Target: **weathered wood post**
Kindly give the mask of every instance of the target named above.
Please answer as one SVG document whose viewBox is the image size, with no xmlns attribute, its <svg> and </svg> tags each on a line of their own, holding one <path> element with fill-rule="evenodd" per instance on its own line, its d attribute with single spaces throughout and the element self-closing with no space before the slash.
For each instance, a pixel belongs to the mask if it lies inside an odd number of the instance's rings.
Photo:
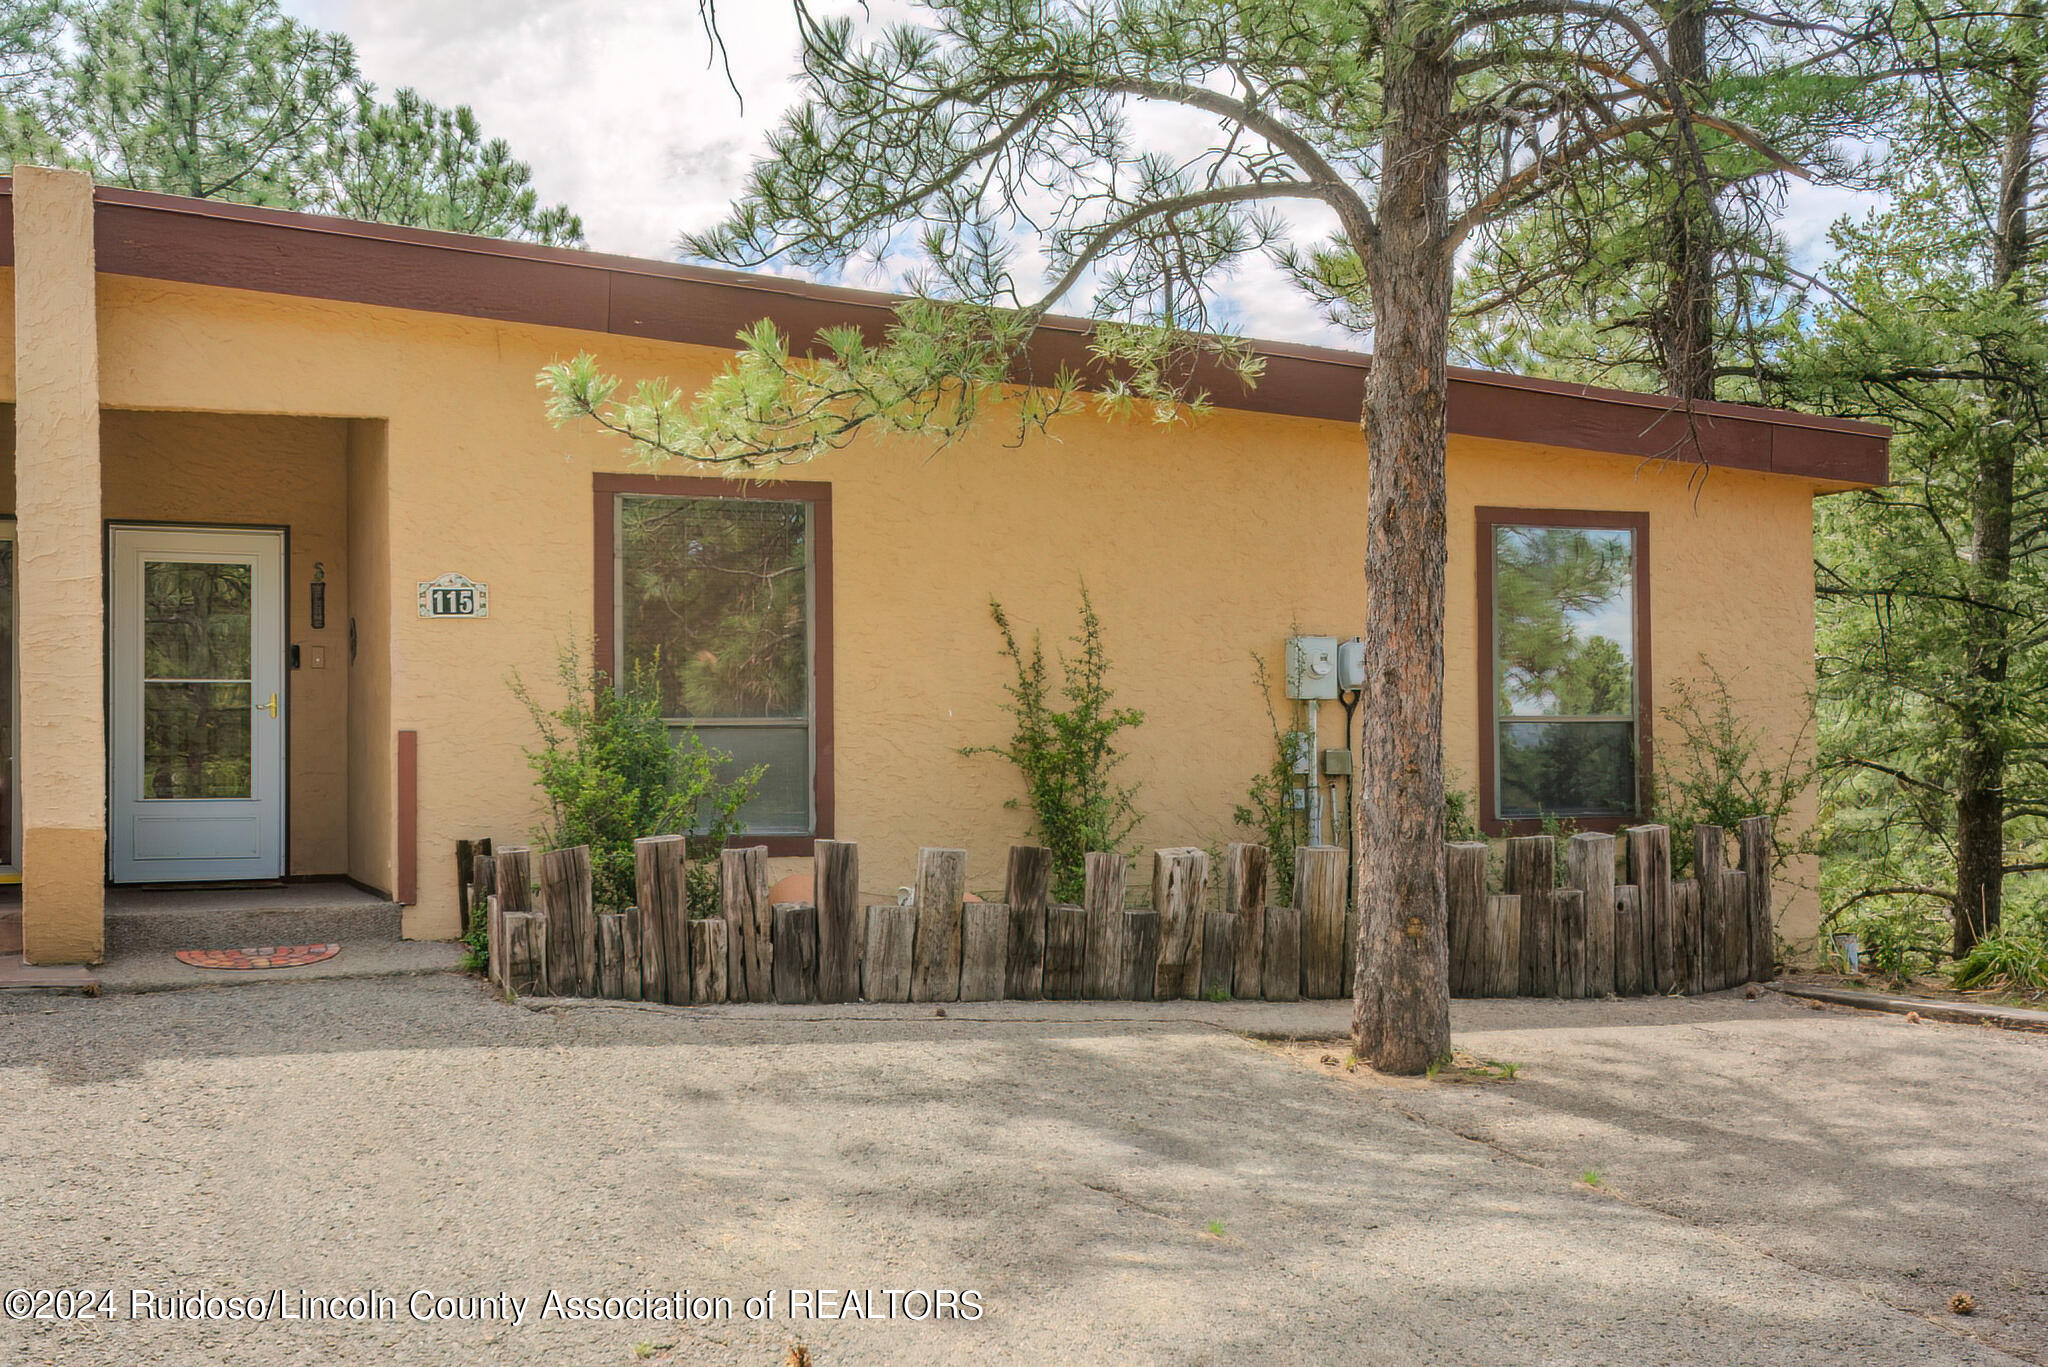
<svg viewBox="0 0 2048 1367">
<path fill-rule="evenodd" d="M 1446 846 L 1446 886 L 1449 953 L 1449 990 L 1453 996 L 1483 996 L 1488 979 L 1484 960 L 1486 891 L 1488 847 L 1484 842 L 1456 842 Z"/>
<path fill-rule="evenodd" d="M 516 846 L 501 849 L 494 858 L 495 890 L 500 921 L 509 916 L 531 914 L 534 910 L 532 899 L 532 880 L 529 848 Z M 503 966 L 508 977 L 503 986 L 516 991 L 510 979 L 511 967 L 508 963 Z M 538 993 L 528 988 L 529 996 L 546 992 L 544 979 Z M 544 921 L 539 930 L 544 942 L 547 933 Z M 510 930 L 506 934 L 510 943 Z"/>
<path fill-rule="evenodd" d="M 550 987 L 555 996 L 597 996 L 596 927 L 591 887 L 591 867 L 588 847 L 581 846 L 544 852 L 540 861 L 541 903 L 549 922 Z"/>
<path fill-rule="evenodd" d="M 1698 965 L 1697 951 L 1702 929 L 1700 892 L 1698 882 L 1692 879 L 1674 879 L 1672 883 L 1672 897 L 1673 987 L 1669 990 L 1686 995 L 1696 995 L 1700 989 L 1700 980 L 1694 971 Z"/>
<path fill-rule="evenodd" d="M 681 835 L 668 835 L 637 839 L 634 844 L 637 911 L 640 931 L 642 999 L 682 1006 L 691 1000 L 689 918 L 687 895 L 686 839 Z"/>
<path fill-rule="evenodd" d="M 682 836 L 648 836 L 633 842 L 633 915 L 639 924 L 639 948 L 641 952 L 641 998 L 650 1002 L 668 1002 L 668 946 L 662 919 L 662 866 L 658 864 L 667 839 L 682 845 Z M 684 940 L 684 998 L 688 999 L 688 960 L 690 945 Z"/>
<path fill-rule="evenodd" d="M 1776 945 L 1772 876 L 1772 824 L 1770 818 L 1760 816 L 1743 819 L 1738 828 L 1742 872 L 1748 885 L 1746 899 L 1748 941 L 1745 978 L 1751 981 L 1769 981 L 1775 977 Z"/>
<path fill-rule="evenodd" d="M 1614 992 L 1620 996 L 1638 996 L 1646 992 L 1644 937 L 1639 888 L 1631 883 L 1615 887 L 1615 969 Z"/>
<path fill-rule="evenodd" d="M 623 967 L 623 988 L 625 1000 L 636 1002 L 644 1000 L 639 918 L 637 904 L 622 913 Z"/>
<path fill-rule="evenodd" d="M 1566 998 L 1579 998 L 1586 996 L 1587 950 L 1585 895 L 1579 888 L 1565 888 L 1552 891 L 1555 966 L 1554 995 Z"/>
<path fill-rule="evenodd" d="M 771 976 L 774 1001 L 779 1004 L 804 1004 L 815 1001 L 819 943 L 816 907 L 810 903 L 780 903 L 772 905 Z"/>
<path fill-rule="evenodd" d="M 1505 891 L 1520 897 L 1520 927 L 1518 993 L 1524 996 L 1555 996 L 1556 967 L 1554 926 L 1555 842 L 1549 835 L 1514 837 L 1507 841 L 1503 882 Z"/>
<path fill-rule="evenodd" d="M 867 908 L 862 966 L 862 997 L 869 1002 L 906 1002 L 910 1000 L 913 953 L 917 922 L 917 908 L 905 905 L 872 905 Z"/>
<path fill-rule="evenodd" d="M 1053 904 L 1047 910 L 1042 981 L 1043 993 L 1047 1000 L 1077 1000 L 1082 996 L 1085 959 L 1087 913 L 1082 907 L 1071 904 Z"/>
<path fill-rule="evenodd" d="M 962 960 L 959 1001 L 989 1001 L 1002 999 L 1006 984 L 1007 952 L 1010 925 L 1010 908 L 1005 904 L 974 901 L 963 904 Z"/>
<path fill-rule="evenodd" d="M 1725 829 L 1717 825 L 1700 824 L 1694 827 L 1694 877 L 1699 889 L 1700 915 L 1700 934 L 1692 956 L 1692 975 L 1695 992 L 1719 990 L 1727 985 L 1721 947 L 1721 930 L 1724 914 L 1720 903 L 1721 873 L 1725 867 Z"/>
<path fill-rule="evenodd" d="M 1124 912 L 1124 945 L 1118 994 L 1119 999 L 1137 1001 L 1154 1000 L 1159 949 L 1160 919 L 1157 910 L 1129 910 Z"/>
<path fill-rule="evenodd" d="M 1120 853 L 1088 852 L 1084 857 L 1084 910 L 1087 916 L 1081 997 L 1091 1000 L 1115 1000 L 1120 987 L 1124 929 L 1123 916 L 1129 861 Z"/>
<path fill-rule="evenodd" d="M 1205 1000 L 1227 999 L 1233 995 L 1234 976 L 1239 926 L 1237 915 L 1227 911 L 1205 912 L 1200 987 L 1201 997 Z"/>
<path fill-rule="evenodd" d="M 1344 995 L 1345 911 L 1347 883 L 1346 852 L 1335 846 L 1315 845 L 1296 848 L 1294 904 L 1301 912 L 1302 996 L 1311 999 L 1334 999 Z"/>
<path fill-rule="evenodd" d="M 730 966 L 729 939 L 732 924 L 721 916 L 688 921 L 686 934 L 688 943 L 687 959 L 691 1001 L 709 1005 L 721 1004 L 730 999 Z"/>
<path fill-rule="evenodd" d="M 1519 894 L 1499 894 L 1489 896 L 1486 904 L 1484 941 L 1485 981 L 1481 994 L 1496 997 L 1513 997 L 1519 993 L 1523 960 L 1520 943 L 1524 921 Z"/>
<path fill-rule="evenodd" d="M 1155 1000 L 1170 1000 L 1196 996 L 1199 990 L 1202 919 L 1209 873 L 1207 853 L 1199 848 L 1170 848 L 1155 850 L 1153 873 L 1153 906 L 1160 916 L 1160 948 L 1155 977 Z"/>
<path fill-rule="evenodd" d="M 546 918 L 538 913 L 516 912 L 502 916 L 507 938 L 506 955 L 506 989 L 516 995 L 537 996 L 550 994 L 547 963 L 548 940 Z"/>
<path fill-rule="evenodd" d="M 765 846 L 721 850 L 721 917 L 727 924 L 728 959 L 727 984 L 732 1000 L 765 1003 L 773 1000 L 772 959 L 773 910 L 769 900 Z"/>
<path fill-rule="evenodd" d="M 1644 991 L 1668 994 L 1678 983 L 1671 870 L 1669 829 L 1661 824 L 1632 827 L 1624 832 L 1631 882 L 1639 889 L 1645 963 Z"/>
<path fill-rule="evenodd" d="M 959 999 L 963 909 L 966 888 L 967 850 L 926 848 L 920 850 L 913 900 L 918 912 L 910 999 L 915 1002 L 949 1002 Z"/>
<path fill-rule="evenodd" d="M 1009 852 L 1005 897 L 1010 919 L 1004 996 L 1011 999 L 1035 1000 L 1041 997 L 1045 924 L 1052 868 L 1052 851 L 1042 846 L 1012 846 Z"/>
<path fill-rule="evenodd" d="M 859 956 L 861 951 L 858 846 L 852 842 L 819 839 L 814 846 L 814 893 L 818 943 L 817 1000 L 824 1003 L 854 1002 L 860 997 Z"/>
<path fill-rule="evenodd" d="M 1260 996 L 1262 982 L 1263 912 L 1269 894 L 1270 854 L 1265 845 L 1233 843 L 1226 846 L 1222 876 L 1222 909 L 1237 916 L 1236 962 L 1233 966 L 1233 991 L 1238 997 L 1254 999 Z"/>
<path fill-rule="evenodd" d="M 1746 966 L 1748 950 L 1749 922 L 1747 904 L 1749 885 L 1746 873 L 1737 867 L 1721 871 L 1719 903 L 1723 919 L 1718 935 L 1720 979 L 1723 987 L 1733 987 L 1747 981 Z"/>
<path fill-rule="evenodd" d="M 1269 1001 L 1295 1001 L 1301 999 L 1301 928 L 1302 914 L 1298 908 L 1270 906 L 1264 909 L 1261 977 L 1263 997 Z"/>
<path fill-rule="evenodd" d="M 596 995 L 604 999 L 619 1000 L 625 998 L 625 914 L 609 912 L 597 914 L 596 954 L 597 988 Z"/>
<path fill-rule="evenodd" d="M 1568 883 L 1583 894 L 1586 972 L 1583 995 L 1600 998 L 1615 992 L 1615 935 L 1615 836 L 1601 833 L 1579 833 L 1572 836 L 1568 846 Z"/>
</svg>

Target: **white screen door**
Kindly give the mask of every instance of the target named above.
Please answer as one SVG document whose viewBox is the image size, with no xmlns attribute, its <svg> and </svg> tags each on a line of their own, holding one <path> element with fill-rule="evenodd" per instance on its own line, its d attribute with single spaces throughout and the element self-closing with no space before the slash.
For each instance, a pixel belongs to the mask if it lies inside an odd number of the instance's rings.
<svg viewBox="0 0 2048 1367">
<path fill-rule="evenodd" d="M 265 531 L 116 527 L 111 539 L 110 696 L 110 833 L 112 876 L 116 882 L 204 881 L 281 876 L 284 826 L 283 534 Z"/>
</svg>

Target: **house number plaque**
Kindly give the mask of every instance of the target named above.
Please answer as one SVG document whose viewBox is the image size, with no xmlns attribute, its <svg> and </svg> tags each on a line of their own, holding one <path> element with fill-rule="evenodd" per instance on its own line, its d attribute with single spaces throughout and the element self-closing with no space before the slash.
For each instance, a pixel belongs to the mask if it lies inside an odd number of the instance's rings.
<svg viewBox="0 0 2048 1367">
<path fill-rule="evenodd" d="M 457 573 L 448 573 L 433 580 L 418 582 L 418 614 L 424 618 L 480 618 L 488 615 L 488 587 Z"/>
</svg>

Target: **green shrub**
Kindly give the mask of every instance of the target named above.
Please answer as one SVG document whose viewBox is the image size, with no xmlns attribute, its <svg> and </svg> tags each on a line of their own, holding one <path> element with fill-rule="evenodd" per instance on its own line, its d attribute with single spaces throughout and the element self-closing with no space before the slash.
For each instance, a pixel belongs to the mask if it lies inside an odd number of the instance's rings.
<svg viewBox="0 0 2048 1367">
<path fill-rule="evenodd" d="M 2009 992 L 2038 994 L 2048 990 L 2048 942 L 2039 923 L 2007 923 L 1998 934 L 1979 940 L 1970 951 L 1952 966 L 1953 982 L 1960 989 L 1997 989 Z"/>
<path fill-rule="evenodd" d="M 1718 825 L 1732 832 L 1745 817 L 1766 816 L 1772 820 L 1775 869 L 1781 869 L 1792 856 L 1813 851 L 1813 833 L 1792 828 L 1793 805 L 1812 781 L 1815 768 L 1808 752 L 1814 715 L 1810 704 L 1781 764 L 1773 765 L 1760 758 L 1767 733 L 1740 716 L 1725 678 L 1702 657 L 1703 679 L 1676 679 L 1667 686 L 1672 701 L 1658 711 L 1675 743 L 1658 742 L 1653 817 L 1673 830 L 1672 861 L 1675 876 L 1689 873 L 1695 856 L 1690 831 L 1698 824 Z"/>
<path fill-rule="evenodd" d="M 1016 722 L 1008 745 L 965 747 L 962 755 L 993 754 L 1011 762 L 1026 780 L 1027 798 L 1006 803 L 1011 809 L 1028 803 L 1037 838 L 1053 852 L 1052 893 L 1060 900 L 1078 902 L 1084 889 L 1084 855 L 1090 851 L 1135 853 L 1125 847 L 1139 820 L 1136 785 L 1118 785 L 1112 776 L 1125 757 L 1115 743 L 1119 733 L 1143 724 L 1142 711 L 1113 707 L 1113 693 L 1106 683 L 1109 666 L 1101 625 L 1083 584 L 1075 654 L 1059 657 L 1063 678 L 1058 694 L 1068 705 L 1057 706 L 1041 637 L 1034 635 L 1028 654 L 1020 645 L 1001 603 L 991 598 L 991 614 L 1017 678 L 1006 688 L 1011 700 L 1002 707 Z"/>
<path fill-rule="evenodd" d="M 1303 788 L 1297 766 L 1307 733 L 1297 729 L 1283 729 L 1274 708 L 1270 674 L 1264 657 L 1254 651 L 1252 658 L 1258 695 L 1267 712 L 1273 743 L 1273 759 L 1267 768 L 1252 778 L 1245 803 L 1235 806 L 1234 821 L 1269 851 L 1269 898 L 1279 905 L 1292 904 L 1295 851 L 1306 839 L 1306 811 L 1299 803 Z"/>
<path fill-rule="evenodd" d="M 738 810 L 751 796 L 764 769 L 757 767 L 729 782 L 720 781 L 716 768 L 730 757 L 706 747 L 687 729 L 677 738 L 662 717 L 653 667 L 636 666 L 626 687 L 616 690 L 602 669 L 585 670 L 579 651 L 567 646 L 558 655 L 557 675 L 565 700 L 559 707 L 545 707 L 515 674 L 512 687 L 532 716 L 542 744 L 525 753 L 547 802 L 547 815 L 532 837 L 541 848 L 590 847 L 594 903 L 600 910 L 623 910 L 635 903 L 634 840 L 660 834 L 686 834 L 691 855 L 690 900 L 693 915 L 706 915 L 718 902 L 714 853 L 738 828 Z"/>
</svg>

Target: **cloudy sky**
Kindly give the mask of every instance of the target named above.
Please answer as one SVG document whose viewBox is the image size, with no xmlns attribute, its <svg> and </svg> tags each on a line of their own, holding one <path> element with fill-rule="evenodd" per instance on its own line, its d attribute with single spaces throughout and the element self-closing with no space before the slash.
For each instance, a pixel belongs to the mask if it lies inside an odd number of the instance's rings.
<svg viewBox="0 0 2048 1367">
<path fill-rule="evenodd" d="M 345 33 L 356 43 L 364 73 L 386 93 L 410 85 L 440 104 L 469 103 L 489 134 L 505 137 L 530 165 L 543 198 L 565 202 L 582 215 L 592 248 L 648 257 L 673 257 L 676 233 L 716 223 L 776 120 L 793 99 L 795 29 L 783 0 L 725 0 L 720 14 L 743 104 L 709 58 L 693 0 L 284 0 L 283 9 L 308 22 Z M 1252 336 L 1347 344 L 1302 297 L 1264 270 L 1253 269 L 1234 282 L 1225 305 L 1228 324 Z M 1790 229 L 1794 244 L 1811 265 L 1833 218 L 1858 206 L 1849 195 L 1794 187 Z M 901 12 L 902 0 L 879 0 L 874 13 Z M 857 282 L 886 288 L 897 281 L 869 278 Z"/>
</svg>

